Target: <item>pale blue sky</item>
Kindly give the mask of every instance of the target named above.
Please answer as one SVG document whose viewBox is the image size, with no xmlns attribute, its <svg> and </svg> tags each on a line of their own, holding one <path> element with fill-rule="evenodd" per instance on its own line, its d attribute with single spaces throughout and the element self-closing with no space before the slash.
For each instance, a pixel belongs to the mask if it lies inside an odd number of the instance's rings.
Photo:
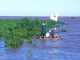
<svg viewBox="0 0 80 60">
<path fill-rule="evenodd" d="M 80 0 L 0 0 L 0 16 L 51 16 L 52 14 L 59 13 L 59 16 L 80 16 Z"/>
</svg>

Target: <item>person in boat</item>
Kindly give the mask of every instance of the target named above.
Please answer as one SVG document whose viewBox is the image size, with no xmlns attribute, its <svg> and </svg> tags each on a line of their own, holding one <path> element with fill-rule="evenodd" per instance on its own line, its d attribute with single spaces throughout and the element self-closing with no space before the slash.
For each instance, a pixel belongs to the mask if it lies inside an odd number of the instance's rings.
<svg viewBox="0 0 80 60">
<path fill-rule="evenodd" d="M 51 30 L 49 30 L 49 38 L 52 38 L 51 34 Z"/>
<path fill-rule="evenodd" d="M 46 21 L 46 25 L 43 23 L 41 28 L 39 29 L 42 30 L 40 38 L 41 38 L 42 34 L 45 40 L 46 29 L 47 23 Z"/>
<path fill-rule="evenodd" d="M 51 31 L 51 37 L 54 38 L 58 38 L 58 36 L 59 35 L 55 34 L 56 28 L 53 28 L 55 29 Z"/>
<path fill-rule="evenodd" d="M 46 33 L 46 38 L 52 38 L 51 34 L 51 30 L 48 30 L 50 31 Z"/>
</svg>

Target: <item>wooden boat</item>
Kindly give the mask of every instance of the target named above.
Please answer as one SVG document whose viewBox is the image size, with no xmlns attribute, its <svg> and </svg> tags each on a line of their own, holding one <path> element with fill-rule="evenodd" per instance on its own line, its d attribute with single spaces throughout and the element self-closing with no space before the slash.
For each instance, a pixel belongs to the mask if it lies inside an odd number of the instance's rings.
<svg viewBox="0 0 80 60">
<path fill-rule="evenodd" d="M 50 39 L 55 40 L 62 39 L 64 38 L 59 37 L 57 38 L 45 38 L 46 39 Z M 43 40 L 44 38 L 38 38 L 40 37 L 36 38 L 39 40 Z"/>
</svg>

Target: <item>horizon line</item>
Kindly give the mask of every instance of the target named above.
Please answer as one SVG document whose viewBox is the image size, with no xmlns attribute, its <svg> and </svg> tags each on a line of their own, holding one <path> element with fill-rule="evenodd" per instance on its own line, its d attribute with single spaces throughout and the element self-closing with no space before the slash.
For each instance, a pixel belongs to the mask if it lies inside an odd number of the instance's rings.
<svg viewBox="0 0 80 60">
<path fill-rule="evenodd" d="M 80 16 L 57 16 L 60 17 L 80 17 Z M 50 17 L 48 16 L 30 16 L 33 17 Z M 23 16 L 26 17 L 28 16 Z M 29 15 L 28 17 L 30 17 Z"/>
</svg>

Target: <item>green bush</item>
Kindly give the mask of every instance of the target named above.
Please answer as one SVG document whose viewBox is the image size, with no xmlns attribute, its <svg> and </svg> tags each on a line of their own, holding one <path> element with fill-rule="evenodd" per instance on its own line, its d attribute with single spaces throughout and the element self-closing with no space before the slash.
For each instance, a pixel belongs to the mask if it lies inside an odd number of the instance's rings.
<svg viewBox="0 0 80 60">
<path fill-rule="evenodd" d="M 59 23 L 63 25 L 64 24 L 66 23 L 59 21 L 57 21 L 57 24 L 59 24 Z"/>
<path fill-rule="evenodd" d="M 74 19 L 74 17 L 71 17 L 71 19 Z"/>
<path fill-rule="evenodd" d="M 30 52 L 32 51 L 28 51 L 27 56 L 31 56 L 34 55 Z"/>
<path fill-rule="evenodd" d="M 34 19 L 36 20 L 32 20 L 29 18 L 25 17 L 22 19 L 18 19 L 20 20 L 14 19 L 10 20 L 4 19 L 0 19 L 0 37 L 3 37 L 5 40 L 5 46 L 8 47 L 19 47 L 24 41 L 24 39 L 27 39 L 27 41 L 26 41 L 28 45 L 32 43 L 31 37 L 32 38 L 36 33 L 36 36 L 40 36 L 41 35 L 41 31 L 40 30 L 37 35 L 36 32 L 42 27 L 42 23 L 46 23 L 47 20 L 38 20 L 38 18 Z M 47 29 L 46 29 L 48 32 L 48 29 L 55 27 L 56 23 L 55 21 L 49 20 L 47 24 Z M 58 23 L 60 23 L 65 24 L 62 22 L 58 21 Z M 57 27 L 61 27 L 59 26 L 57 25 Z M 52 26 L 53 25 L 55 26 Z"/>
<path fill-rule="evenodd" d="M 30 37 L 29 39 L 27 39 L 26 43 L 27 41 L 27 45 L 33 44 L 32 43 L 32 41 Z"/>
<path fill-rule="evenodd" d="M 60 31 L 62 32 L 68 32 L 64 29 L 62 30 Z"/>
</svg>

